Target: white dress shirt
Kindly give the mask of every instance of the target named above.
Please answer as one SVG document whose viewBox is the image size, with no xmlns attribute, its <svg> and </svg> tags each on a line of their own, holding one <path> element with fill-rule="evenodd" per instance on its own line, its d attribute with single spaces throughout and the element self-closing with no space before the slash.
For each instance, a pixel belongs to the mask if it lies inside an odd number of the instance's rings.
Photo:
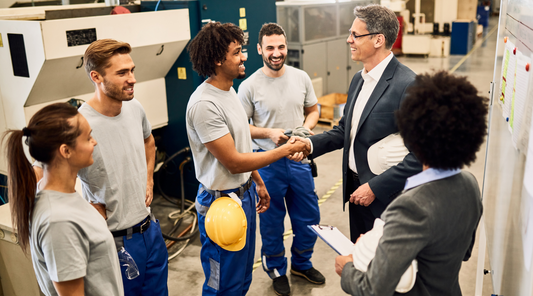
<svg viewBox="0 0 533 296">
<path fill-rule="evenodd" d="M 358 173 L 355 161 L 354 149 L 353 145 L 359 123 L 364 109 L 370 97 L 381 77 L 386 67 L 387 67 L 393 56 L 392 52 L 383 60 L 369 72 L 365 69 L 363 69 L 362 76 L 364 82 L 361 90 L 356 100 L 353 112 L 351 125 L 350 140 L 349 163 L 349 167 L 353 172 Z"/>
</svg>

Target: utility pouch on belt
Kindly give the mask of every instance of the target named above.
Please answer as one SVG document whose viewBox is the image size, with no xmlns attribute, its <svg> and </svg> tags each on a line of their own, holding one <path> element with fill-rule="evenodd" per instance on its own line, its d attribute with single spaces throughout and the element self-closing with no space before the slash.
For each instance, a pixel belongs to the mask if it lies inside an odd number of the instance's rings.
<svg viewBox="0 0 533 296">
<path fill-rule="evenodd" d="M 318 177 L 318 171 L 317 166 L 313 159 L 311 159 L 309 164 L 311 169 L 312 175 L 314 178 Z"/>
</svg>

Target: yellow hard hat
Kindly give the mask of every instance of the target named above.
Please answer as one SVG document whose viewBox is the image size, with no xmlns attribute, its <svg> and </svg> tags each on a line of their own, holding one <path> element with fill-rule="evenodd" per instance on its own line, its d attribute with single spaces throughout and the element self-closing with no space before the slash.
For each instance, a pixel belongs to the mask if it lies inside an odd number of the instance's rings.
<svg viewBox="0 0 533 296">
<path fill-rule="evenodd" d="M 220 197 L 212 203 L 206 215 L 205 224 L 206 233 L 210 239 L 222 248 L 229 251 L 240 251 L 245 246 L 246 242 L 247 221 L 246 216 L 241 206 L 234 199 L 227 197 Z"/>
</svg>

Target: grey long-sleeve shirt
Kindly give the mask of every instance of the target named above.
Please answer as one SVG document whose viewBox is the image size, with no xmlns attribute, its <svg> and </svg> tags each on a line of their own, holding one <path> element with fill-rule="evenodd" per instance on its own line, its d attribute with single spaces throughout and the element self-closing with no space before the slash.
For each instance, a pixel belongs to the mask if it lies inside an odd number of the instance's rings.
<svg viewBox="0 0 533 296">
<path fill-rule="evenodd" d="M 384 232 L 376 251 L 376 255 L 365 273 L 354 268 L 351 262 L 345 264 L 340 283 L 344 291 L 352 295 L 377 295 L 381 296 L 394 295 L 462 295 L 459 285 L 458 276 L 462 262 L 469 259 L 474 242 L 475 232 L 482 213 L 482 206 L 478 184 L 474 176 L 466 171 L 447 178 L 433 181 L 405 191 L 389 205 L 381 217 L 385 221 Z M 416 283 L 412 290 L 405 294 L 395 294 L 394 290 L 404 272 L 415 257 L 418 261 L 418 270 Z"/>
</svg>

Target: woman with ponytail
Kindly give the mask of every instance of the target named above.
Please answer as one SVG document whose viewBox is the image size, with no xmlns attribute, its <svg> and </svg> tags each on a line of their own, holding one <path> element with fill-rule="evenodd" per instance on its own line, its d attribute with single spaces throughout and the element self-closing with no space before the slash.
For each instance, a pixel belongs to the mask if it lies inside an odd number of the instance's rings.
<svg viewBox="0 0 533 296">
<path fill-rule="evenodd" d="M 91 129 L 86 119 L 73 107 L 65 103 L 58 103 L 44 107 L 32 117 L 27 127 L 20 130 L 10 130 L 5 133 L 3 139 L 6 144 L 8 167 L 9 200 L 13 224 L 17 231 L 21 248 L 26 252 L 29 244 L 34 268 L 41 290 L 47 295 L 123 295 L 122 280 L 114 240 L 103 217 L 75 191 L 76 175 L 81 168 L 90 166 L 93 162 L 92 155 L 96 142 L 91 135 Z M 31 156 L 44 164 L 44 176 L 38 184 L 32 166 L 24 153 L 23 142 L 27 145 Z"/>
</svg>

